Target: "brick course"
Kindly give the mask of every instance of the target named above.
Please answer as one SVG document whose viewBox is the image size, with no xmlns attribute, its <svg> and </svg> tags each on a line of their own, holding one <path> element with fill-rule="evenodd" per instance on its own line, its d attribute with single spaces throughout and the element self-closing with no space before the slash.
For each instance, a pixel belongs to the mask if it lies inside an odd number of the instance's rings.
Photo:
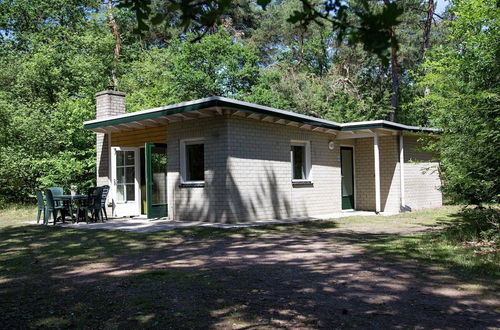
<svg viewBox="0 0 500 330">
<path fill-rule="evenodd" d="M 439 189 L 441 186 L 438 169 L 438 163 L 434 161 L 434 155 L 428 152 L 421 150 L 422 145 L 417 136 L 404 136 L 405 180 L 405 208 L 408 210 L 416 210 L 426 208 L 438 207 L 442 205 L 442 194 Z"/>
</svg>

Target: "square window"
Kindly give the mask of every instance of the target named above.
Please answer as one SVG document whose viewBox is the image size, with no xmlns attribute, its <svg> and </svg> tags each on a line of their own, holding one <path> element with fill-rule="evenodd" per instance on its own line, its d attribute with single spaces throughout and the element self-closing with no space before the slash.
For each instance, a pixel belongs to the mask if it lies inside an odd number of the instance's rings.
<svg viewBox="0 0 500 330">
<path fill-rule="evenodd" d="M 183 178 L 185 182 L 197 182 L 204 181 L 204 173 L 205 169 L 204 162 L 204 143 L 186 143 L 184 146 L 184 155 L 183 174 Z"/>
</svg>

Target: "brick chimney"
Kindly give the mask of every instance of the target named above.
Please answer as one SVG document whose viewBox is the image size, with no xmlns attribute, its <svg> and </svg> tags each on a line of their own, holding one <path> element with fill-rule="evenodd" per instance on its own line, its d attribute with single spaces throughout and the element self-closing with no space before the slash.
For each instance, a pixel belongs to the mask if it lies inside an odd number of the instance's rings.
<svg viewBox="0 0 500 330">
<path fill-rule="evenodd" d="M 126 93 L 112 90 L 107 90 L 96 93 L 96 118 L 98 119 L 105 118 L 118 115 L 125 113 L 125 94 Z"/>
<path fill-rule="evenodd" d="M 119 115 L 125 113 L 125 93 L 112 90 L 107 90 L 96 93 L 96 119 L 103 119 Z M 96 172 L 97 176 L 96 180 L 97 186 L 107 185 L 111 185 L 111 170 L 110 147 L 110 134 L 97 133 L 96 141 L 97 161 L 97 170 Z M 108 195 L 108 205 L 111 200 L 111 196 Z M 109 211 L 108 214 L 112 214 Z"/>
</svg>

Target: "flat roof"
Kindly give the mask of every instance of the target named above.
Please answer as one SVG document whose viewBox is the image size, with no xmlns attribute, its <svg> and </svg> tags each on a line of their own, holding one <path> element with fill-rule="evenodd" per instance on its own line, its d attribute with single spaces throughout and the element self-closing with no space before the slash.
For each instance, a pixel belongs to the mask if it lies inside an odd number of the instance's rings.
<svg viewBox="0 0 500 330">
<path fill-rule="evenodd" d="M 125 124 L 127 123 L 171 115 L 215 107 L 264 115 L 301 123 L 313 126 L 342 131 L 351 131 L 363 129 L 372 129 L 381 128 L 402 131 L 437 133 L 441 130 L 434 128 L 426 128 L 406 125 L 384 120 L 367 121 L 346 123 L 339 123 L 293 112 L 223 97 L 217 96 L 213 96 L 192 101 L 179 103 L 125 114 L 99 119 L 90 120 L 84 122 L 84 128 L 88 129 L 92 129 L 114 125 Z"/>
</svg>

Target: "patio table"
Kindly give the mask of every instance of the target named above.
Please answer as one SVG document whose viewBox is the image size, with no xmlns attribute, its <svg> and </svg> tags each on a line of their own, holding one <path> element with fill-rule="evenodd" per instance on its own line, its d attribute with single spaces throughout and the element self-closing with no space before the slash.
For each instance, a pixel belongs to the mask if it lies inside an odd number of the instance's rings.
<svg viewBox="0 0 500 330">
<path fill-rule="evenodd" d="M 67 203 L 70 215 L 73 222 L 75 221 L 75 218 L 73 214 L 72 207 L 72 203 L 73 201 L 77 201 L 86 200 L 88 196 L 86 195 L 81 194 L 79 195 L 57 195 L 53 197 L 55 201 L 62 201 L 63 203 Z"/>
</svg>

